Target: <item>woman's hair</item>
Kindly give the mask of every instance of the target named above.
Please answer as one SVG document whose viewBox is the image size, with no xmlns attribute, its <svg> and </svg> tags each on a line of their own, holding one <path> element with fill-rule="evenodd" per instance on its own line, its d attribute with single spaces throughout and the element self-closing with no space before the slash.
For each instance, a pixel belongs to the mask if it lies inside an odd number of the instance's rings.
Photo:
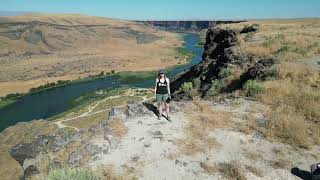
<svg viewBox="0 0 320 180">
<path fill-rule="evenodd" d="M 160 80 L 161 77 L 161 73 L 158 74 L 158 79 Z M 164 78 L 166 78 L 165 74 L 163 73 L 164 74 Z"/>
<path fill-rule="evenodd" d="M 164 78 L 166 78 L 164 71 L 165 70 L 160 70 L 158 76 L 159 81 L 161 77 L 161 74 L 164 74 Z"/>
</svg>

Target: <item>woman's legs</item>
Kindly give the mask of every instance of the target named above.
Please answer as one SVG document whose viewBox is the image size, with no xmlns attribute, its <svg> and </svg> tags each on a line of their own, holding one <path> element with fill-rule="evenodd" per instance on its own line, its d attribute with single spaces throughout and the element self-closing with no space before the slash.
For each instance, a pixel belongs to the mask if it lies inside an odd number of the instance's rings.
<svg viewBox="0 0 320 180">
<path fill-rule="evenodd" d="M 170 116 L 169 115 L 170 111 L 169 107 L 169 103 L 164 102 L 166 103 L 164 103 L 166 108 L 167 119 L 170 121 Z"/>
<path fill-rule="evenodd" d="M 159 113 L 158 119 L 160 119 L 162 117 L 162 113 L 163 105 L 162 106 L 163 102 L 161 100 L 158 105 L 158 109 Z"/>
</svg>

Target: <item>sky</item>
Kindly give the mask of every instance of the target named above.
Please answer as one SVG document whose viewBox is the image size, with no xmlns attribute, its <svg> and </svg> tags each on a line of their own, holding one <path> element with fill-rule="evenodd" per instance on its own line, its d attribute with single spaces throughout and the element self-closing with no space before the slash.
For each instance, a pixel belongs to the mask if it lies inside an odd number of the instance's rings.
<svg viewBox="0 0 320 180">
<path fill-rule="evenodd" d="M 314 17 L 320 17 L 320 0 L 1 0 L 0 11 L 30 12 L 51 13 L 73 13 L 122 19 L 135 20 L 212 20 L 243 19 L 278 18 L 291 18 Z"/>
</svg>

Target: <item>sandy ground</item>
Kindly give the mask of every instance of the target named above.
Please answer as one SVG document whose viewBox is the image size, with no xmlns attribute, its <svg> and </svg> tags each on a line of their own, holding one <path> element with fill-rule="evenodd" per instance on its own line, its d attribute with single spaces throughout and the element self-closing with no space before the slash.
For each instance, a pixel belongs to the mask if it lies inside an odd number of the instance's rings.
<svg viewBox="0 0 320 180">
<path fill-rule="evenodd" d="M 290 173 L 290 169 L 296 167 L 308 171 L 310 165 L 316 161 L 316 154 L 320 154 L 320 147 L 317 146 L 309 150 L 301 149 L 277 142 L 271 142 L 260 136 L 258 132 L 251 134 L 245 134 L 231 127 L 221 128 L 216 129 L 210 132 L 208 136 L 214 138 L 220 145 L 207 152 L 189 156 L 179 154 L 179 145 L 175 140 L 185 137 L 184 130 L 187 123 L 188 115 L 182 112 L 173 113 L 171 123 L 164 118 L 157 120 L 156 115 L 148 115 L 127 120 L 125 124 L 128 128 L 128 134 L 115 146 L 110 147 L 107 154 L 102 154 L 99 160 L 89 163 L 94 168 L 110 166 L 115 168 L 116 172 L 122 174 L 126 172 L 128 168 L 135 172 L 138 179 L 217 179 L 223 179 L 224 175 L 218 171 L 214 171 L 212 174 L 205 171 L 202 165 L 207 164 L 217 168 L 219 163 L 225 163 L 236 162 L 247 179 L 300 179 Z M 260 113 L 251 112 L 255 102 L 241 99 L 238 105 L 212 105 L 215 110 L 231 113 L 234 122 L 243 123 L 247 121 L 242 118 L 245 115 L 250 114 L 258 118 L 264 116 Z M 109 146 L 107 141 L 101 137 L 97 137 L 91 141 L 96 144 L 104 147 Z M 276 167 L 272 165 L 276 160 L 290 162 L 286 167 Z M 248 167 L 255 167 L 260 175 L 251 172 Z"/>
</svg>

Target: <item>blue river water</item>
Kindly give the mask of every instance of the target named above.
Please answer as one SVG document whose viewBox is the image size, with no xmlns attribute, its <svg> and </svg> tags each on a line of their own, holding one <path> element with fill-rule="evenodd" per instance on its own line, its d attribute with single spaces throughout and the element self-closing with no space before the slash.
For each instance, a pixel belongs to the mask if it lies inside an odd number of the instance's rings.
<svg viewBox="0 0 320 180">
<path fill-rule="evenodd" d="M 30 94 L 22 97 L 15 103 L 0 109 L 0 132 L 6 128 L 19 122 L 24 122 L 39 119 L 44 119 L 52 117 L 72 108 L 71 101 L 85 94 L 99 89 L 108 88 L 115 88 L 123 86 L 136 87 L 152 87 L 154 84 L 154 79 L 143 80 L 142 82 L 128 83 L 129 82 L 124 83 L 111 76 L 108 76 L 104 78 L 95 79 L 59 87 L 33 94 Z M 198 64 L 202 58 L 203 48 L 196 45 L 201 41 L 199 35 L 195 34 L 184 34 L 183 38 L 185 42 L 184 47 L 187 51 L 191 51 L 194 55 L 190 63 L 172 68 L 167 72 L 167 76 L 170 78 L 188 69 L 192 66 Z"/>
</svg>

